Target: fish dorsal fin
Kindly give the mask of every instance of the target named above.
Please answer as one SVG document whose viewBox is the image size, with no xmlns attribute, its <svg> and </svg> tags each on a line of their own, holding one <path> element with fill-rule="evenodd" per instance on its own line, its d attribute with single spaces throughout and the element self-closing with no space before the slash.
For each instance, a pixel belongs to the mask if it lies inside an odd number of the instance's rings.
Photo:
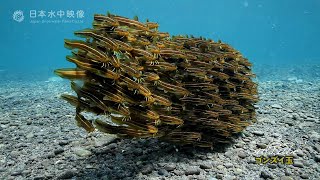
<svg viewBox="0 0 320 180">
<path fill-rule="evenodd" d="M 135 15 L 134 18 L 135 21 L 139 21 L 139 19 L 137 15 Z"/>
</svg>

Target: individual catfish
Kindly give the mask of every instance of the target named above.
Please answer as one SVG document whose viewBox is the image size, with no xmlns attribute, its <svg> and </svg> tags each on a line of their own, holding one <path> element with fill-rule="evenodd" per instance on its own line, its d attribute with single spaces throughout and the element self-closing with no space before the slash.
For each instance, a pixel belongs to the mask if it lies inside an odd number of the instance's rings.
<svg viewBox="0 0 320 180">
<path fill-rule="evenodd" d="M 84 116 L 79 113 L 77 113 L 75 119 L 77 123 L 78 126 L 83 128 L 88 132 L 93 132 L 95 129 L 92 123 L 92 121 L 87 120 Z"/>
<path fill-rule="evenodd" d="M 57 75 L 63 78 L 65 78 L 71 80 L 82 80 L 86 79 L 88 75 L 85 70 L 80 69 L 76 68 L 64 68 L 62 69 L 57 69 L 53 72 Z"/>
</svg>

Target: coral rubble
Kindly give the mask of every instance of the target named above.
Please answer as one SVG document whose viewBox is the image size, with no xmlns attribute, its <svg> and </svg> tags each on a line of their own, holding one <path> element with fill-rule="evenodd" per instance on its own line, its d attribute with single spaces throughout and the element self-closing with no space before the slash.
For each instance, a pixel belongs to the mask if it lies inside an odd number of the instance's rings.
<svg viewBox="0 0 320 180">
<path fill-rule="evenodd" d="M 76 118 L 77 124 L 90 132 L 96 129 L 107 133 L 116 134 L 121 137 L 130 138 L 136 137 L 141 138 L 154 137 L 177 144 L 210 147 L 217 143 L 227 143 L 231 141 L 235 134 L 239 133 L 255 119 L 255 111 L 254 104 L 257 100 L 257 86 L 252 80 L 251 63 L 237 51 L 225 43 L 213 41 L 209 39 L 184 36 L 170 36 L 169 33 L 159 32 L 157 23 L 147 21 L 146 23 L 139 22 L 137 18 L 131 19 L 107 13 L 107 15 L 94 15 L 93 29 L 87 29 L 75 32 L 75 35 L 86 40 L 65 40 L 65 47 L 72 50 L 72 54 L 66 57 L 68 61 L 76 64 L 76 68 L 56 69 L 55 73 L 60 76 L 71 80 L 71 87 L 75 92 L 77 96 L 67 95 L 62 95 L 63 99 L 76 107 Z M 85 111 L 100 115 L 96 117 L 109 117 L 104 120 L 100 118 L 88 119 L 81 113 Z M 80 85 L 76 83 L 76 80 L 84 82 Z"/>
</svg>

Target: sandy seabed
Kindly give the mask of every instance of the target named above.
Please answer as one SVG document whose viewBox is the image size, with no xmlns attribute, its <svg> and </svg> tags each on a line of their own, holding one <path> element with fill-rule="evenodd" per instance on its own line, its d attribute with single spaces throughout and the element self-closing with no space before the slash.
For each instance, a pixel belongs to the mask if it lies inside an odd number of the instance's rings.
<svg viewBox="0 0 320 180">
<path fill-rule="evenodd" d="M 193 148 L 182 148 L 153 139 L 119 139 L 111 135 L 102 134 L 98 132 L 87 134 L 84 130 L 77 127 L 74 120 L 75 110 L 72 106 L 59 99 L 59 95 L 71 91 L 67 81 L 58 81 L 54 77 L 46 81 L 12 81 L 0 82 L 0 179 L 158 179 L 224 179 L 228 180 L 239 179 L 279 179 L 283 180 L 298 179 L 320 179 L 320 78 L 311 77 L 309 78 L 292 76 L 277 80 L 266 79 L 259 81 L 259 87 L 260 101 L 257 105 L 257 123 L 249 126 L 231 146 L 217 149 L 213 151 Z M 268 157 L 272 158 L 277 155 L 286 158 L 283 163 L 280 161 L 276 162 L 268 161 L 257 165 L 257 157 Z M 289 162 L 291 156 L 293 165 Z"/>
</svg>

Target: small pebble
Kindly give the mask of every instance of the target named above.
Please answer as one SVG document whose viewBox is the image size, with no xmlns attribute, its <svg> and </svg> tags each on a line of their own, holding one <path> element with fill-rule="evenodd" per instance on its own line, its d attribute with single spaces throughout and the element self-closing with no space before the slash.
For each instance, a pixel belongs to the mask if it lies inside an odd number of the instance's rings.
<svg viewBox="0 0 320 180">
<path fill-rule="evenodd" d="M 184 171 L 178 170 L 175 169 L 173 172 L 175 175 L 180 176 L 184 175 L 185 174 Z"/>
<path fill-rule="evenodd" d="M 232 151 L 228 151 L 224 153 L 225 156 L 230 158 L 230 156 L 231 158 L 233 154 Z"/>
<path fill-rule="evenodd" d="M 247 154 L 243 151 L 242 150 L 238 152 L 238 156 L 243 159 L 244 158 L 248 157 L 247 156 Z"/>
<path fill-rule="evenodd" d="M 34 176 L 33 180 L 42 180 L 46 179 L 46 177 L 42 175 L 39 175 L 35 177 Z"/>
<path fill-rule="evenodd" d="M 241 142 L 243 143 L 238 143 L 234 145 L 238 148 L 243 148 L 245 144 L 246 143 Z M 229 152 L 230 152 L 230 151 L 229 150 Z M 225 154 L 226 154 L 226 153 L 225 152 Z"/>
<path fill-rule="evenodd" d="M 203 169 L 211 169 L 212 168 L 212 164 L 207 162 L 204 162 L 200 164 L 200 168 Z"/>
<path fill-rule="evenodd" d="M 299 149 L 295 151 L 296 154 L 301 157 L 305 155 L 304 154 L 302 150 Z"/>
<path fill-rule="evenodd" d="M 282 107 L 282 106 L 278 104 L 275 104 L 271 105 L 271 107 L 277 109 L 281 109 Z"/>
<path fill-rule="evenodd" d="M 141 173 L 145 175 L 150 174 L 153 170 L 154 169 L 152 165 L 151 164 L 147 164 L 149 165 L 146 165 L 142 168 Z"/>
<path fill-rule="evenodd" d="M 224 166 L 222 165 L 218 165 L 217 168 L 218 169 L 220 170 L 224 168 Z"/>
<path fill-rule="evenodd" d="M 77 175 L 77 171 L 73 170 L 68 170 L 62 173 L 58 176 L 58 179 L 69 179 Z"/>
<path fill-rule="evenodd" d="M 217 174 L 216 177 L 218 179 L 223 179 L 223 175 L 221 174 Z"/>
<path fill-rule="evenodd" d="M 292 113 L 295 112 L 291 109 L 290 109 L 285 110 L 289 113 Z"/>
<path fill-rule="evenodd" d="M 304 173 L 299 176 L 303 179 L 309 179 L 309 178 L 308 174 L 307 174 Z"/>
<path fill-rule="evenodd" d="M 276 169 L 278 167 L 277 164 L 268 164 L 268 167 L 272 169 Z"/>
<path fill-rule="evenodd" d="M 316 163 L 317 162 L 320 162 L 320 155 L 315 155 L 314 159 Z"/>
<path fill-rule="evenodd" d="M 308 117 L 305 119 L 305 121 L 314 122 L 316 121 L 316 119 Z"/>
<path fill-rule="evenodd" d="M 176 168 L 176 164 L 172 163 L 168 164 L 166 164 L 163 168 L 168 171 L 172 171 Z"/>
<path fill-rule="evenodd" d="M 26 138 L 30 139 L 34 137 L 34 134 L 31 132 L 27 134 L 26 137 Z"/>
<path fill-rule="evenodd" d="M 159 175 L 169 177 L 167 176 L 171 176 L 170 175 L 167 170 L 163 169 L 160 169 L 158 172 Z"/>
<path fill-rule="evenodd" d="M 55 156 L 54 152 L 50 152 L 52 153 L 48 153 L 46 156 L 46 158 L 50 159 L 51 158 L 55 157 Z"/>
<path fill-rule="evenodd" d="M 312 147 L 319 153 L 320 153 L 320 144 L 316 144 Z M 319 139 L 320 141 L 320 138 Z"/>
<path fill-rule="evenodd" d="M 293 174 L 290 170 L 286 169 L 285 171 L 285 175 L 288 176 L 292 176 Z"/>
<path fill-rule="evenodd" d="M 30 174 L 32 171 L 30 170 L 23 170 L 22 173 L 24 175 Z"/>
<path fill-rule="evenodd" d="M 101 178 L 101 180 L 108 180 L 112 179 L 112 177 L 111 179 L 109 175 L 103 175 Z"/>
<path fill-rule="evenodd" d="M 107 146 L 109 149 L 114 149 L 118 146 L 117 145 L 116 143 L 112 143 Z"/>
<path fill-rule="evenodd" d="M 262 148 L 260 149 L 264 149 L 268 146 L 265 144 L 261 143 L 257 143 L 257 147 Z"/>
<path fill-rule="evenodd" d="M 285 123 L 290 126 L 296 125 L 295 124 L 295 122 L 293 121 L 286 121 Z"/>
<path fill-rule="evenodd" d="M 105 135 L 101 137 L 95 139 L 95 146 L 98 147 L 104 146 L 112 143 L 117 139 L 117 136 L 115 135 L 107 134 L 109 135 Z"/>
<path fill-rule="evenodd" d="M 257 136 L 264 136 L 264 132 L 260 131 L 253 131 L 252 133 Z"/>
<path fill-rule="evenodd" d="M 84 167 L 87 169 L 94 169 L 94 166 L 93 166 L 89 164 Z"/>
<path fill-rule="evenodd" d="M 12 171 L 11 176 L 17 176 L 22 174 L 22 170 L 18 170 L 13 172 Z"/>
<path fill-rule="evenodd" d="M 65 145 L 69 144 L 69 141 L 63 140 L 61 141 L 60 141 L 57 143 L 61 146 L 65 146 Z"/>
<path fill-rule="evenodd" d="M 234 174 L 237 175 L 241 174 L 243 171 L 242 169 L 237 168 L 234 170 Z"/>
<path fill-rule="evenodd" d="M 295 160 L 293 166 L 301 168 L 305 167 L 304 166 L 302 162 L 298 160 Z"/>
<path fill-rule="evenodd" d="M 74 148 L 73 150 L 75 154 L 81 157 L 86 157 L 91 155 L 92 154 L 91 151 L 85 149 L 80 147 L 76 147 L 78 148 Z"/>
<path fill-rule="evenodd" d="M 274 179 L 273 175 L 268 171 L 261 171 L 260 176 L 261 178 L 268 179 L 269 178 L 270 179 Z"/>
<path fill-rule="evenodd" d="M 64 152 L 64 149 L 60 148 L 54 150 L 54 154 L 56 155 L 60 154 Z"/>
<path fill-rule="evenodd" d="M 279 179 L 282 180 L 294 180 L 292 177 L 288 176 L 283 176 Z"/>
<path fill-rule="evenodd" d="M 230 168 L 234 165 L 231 163 L 227 163 L 223 165 L 227 168 Z"/>
<path fill-rule="evenodd" d="M 272 135 L 271 133 L 271 137 L 277 138 L 281 135 L 277 133 L 273 133 Z"/>
<path fill-rule="evenodd" d="M 196 167 L 189 167 L 184 171 L 185 173 L 185 175 L 199 175 L 200 173 L 200 169 Z"/>
<path fill-rule="evenodd" d="M 217 178 L 211 177 L 210 176 L 208 180 L 217 180 Z"/>
<path fill-rule="evenodd" d="M 0 172 L 2 172 L 6 171 L 6 169 L 1 167 L 0 168 Z"/>
</svg>

